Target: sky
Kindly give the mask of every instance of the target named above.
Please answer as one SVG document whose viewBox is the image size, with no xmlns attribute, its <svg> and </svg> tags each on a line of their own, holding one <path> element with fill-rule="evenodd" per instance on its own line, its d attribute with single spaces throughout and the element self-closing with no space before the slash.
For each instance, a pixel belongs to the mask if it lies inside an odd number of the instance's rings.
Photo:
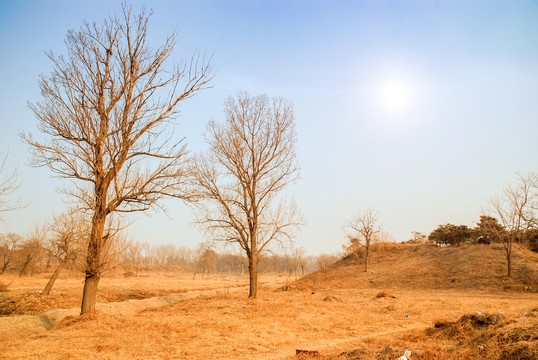
<svg viewBox="0 0 538 360">
<path fill-rule="evenodd" d="M 293 244 L 311 254 L 339 252 L 345 239 L 342 227 L 352 214 L 366 208 L 376 208 L 384 230 L 400 242 L 410 239 L 414 230 L 427 234 L 443 223 L 475 225 L 491 197 L 515 180 L 515 173 L 538 172 L 538 1 L 381 1 L 256 1 L 201 1 L 145 1 L 146 7 L 154 11 L 149 25 L 150 46 L 156 47 L 174 30 L 180 35 L 173 56 L 174 61 L 188 60 L 196 50 L 211 55 L 215 75 L 210 88 L 181 104 L 175 132 L 185 136 L 191 154 L 205 150 L 203 135 L 208 120 L 224 121 L 223 102 L 243 90 L 251 94 L 285 98 L 294 104 L 297 135 L 297 157 L 301 170 L 301 179 L 286 190 L 285 197 L 294 199 L 303 213 L 305 225 Z M 101 24 L 108 16 L 121 13 L 121 1 L 0 1 L 0 154 L 8 154 L 8 169 L 18 168 L 22 185 L 15 195 L 28 206 L 6 214 L 0 233 L 15 232 L 23 234 L 65 208 L 67 199 L 57 192 L 58 187 L 70 185 L 68 180 L 55 178 L 48 168 L 29 167 L 29 148 L 17 137 L 21 131 L 39 135 L 35 117 L 27 105 L 40 100 L 38 77 L 51 72 L 52 64 L 45 53 L 66 54 L 65 39 L 68 29 L 79 29 L 84 21 Z M 192 210 L 176 199 L 164 202 L 169 212 L 132 215 L 128 238 L 157 245 L 169 243 L 194 248 L 204 237 L 192 224 Z M 137 11 L 145 2 L 129 2 Z"/>
</svg>

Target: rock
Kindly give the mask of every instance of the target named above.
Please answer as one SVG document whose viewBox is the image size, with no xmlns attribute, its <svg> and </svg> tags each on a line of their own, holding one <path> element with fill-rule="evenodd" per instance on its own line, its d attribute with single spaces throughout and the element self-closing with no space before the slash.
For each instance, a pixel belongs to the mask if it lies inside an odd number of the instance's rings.
<svg viewBox="0 0 538 360">
<path fill-rule="evenodd" d="M 422 358 L 425 353 L 425 351 L 421 349 L 415 349 L 414 351 L 414 355 L 416 355 L 419 359 Z"/>
<path fill-rule="evenodd" d="M 486 320 L 488 324 L 496 324 L 506 319 L 505 315 L 500 312 L 499 311 L 496 315 L 492 315 L 488 316 Z"/>
</svg>

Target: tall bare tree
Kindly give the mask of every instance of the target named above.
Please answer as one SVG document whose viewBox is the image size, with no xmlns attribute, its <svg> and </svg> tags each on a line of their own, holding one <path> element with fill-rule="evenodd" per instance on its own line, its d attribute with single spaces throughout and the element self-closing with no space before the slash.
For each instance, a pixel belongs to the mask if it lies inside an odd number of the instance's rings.
<svg viewBox="0 0 538 360">
<path fill-rule="evenodd" d="M 506 233 L 497 233 L 504 247 L 507 264 L 507 277 L 511 277 L 512 273 L 512 250 L 514 242 L 519 242 L 522 236 L 524 231 L 538 226 L 538 218 L 536 212 L 538 209 L 538 174 L 532 173 L 526 176 L 517 173 L 517 180 L 515 184 L 508 186 L 503 190 L 502 194 L 491 199 L 490 203 L 493 213 L 499 220 Z"/>
<path fill-rule="evenodd" d="M 148 23 L 151 15 L 142 10 L 139 15 L 133 15 L 130 8 L 124 6 L 122 16 L 107 19 L 102 26 L 86 23 L 77 31 L 69 30 L 66 41 L 68 57 L 48 55 L 53 64 L 53 72 L 48 76 L 42 76 L 39 83 L 43 100 L 30 106 L 38 120 L 39 130 L 49 137 L 44 141 L 35 140 L 28 134 L 22 134 L 23 139 L 32 146 L 34 166 L 47 166 L 59 177 L 73 180 L 74 189 L 67 189 L 66 193 L 79 201 L 81 205 L 91 216 L 91 228 L 86 255 L 86 265 L 81 314 L 94 312 L 98 284 L 101 273 L 101 253 L 111 239 L 104 230 L 109 214 L 142 211 L 161 206 L 159 200 L 166 196 L 187 197 L 182 191 L 185 175 L 185 146 L 181 138 L 174 136 L 171 121 L 178 112 L 178 105 L 207 85 L 211 78 L 211 64 L 196 54 L 189 62 L 169 68 L 165 66 L 176 43 L 175 34 L 168 36 L 160 47 L 153 49 L 148 44 Z"/>
<path fill-rule="evenodd" d="M 292 104 L 280 98 L 270 99 L 266 96 L 251 97 L 245 93 L 239 93 L 236 99 L 229 97 L 225 104 L 226 121 L 222 124 L 213 121 L 209 122 L 205 139 L 209 145 L 208 153 L 196 158 L 193 167 L 194 181 L 197 189 L 199 216 L 197 223 L 214 239 L 237 243 L 242 248 L 249 260 L 250 285 L 249 296 L 254 299 L 257 295 L 257 286 L 258 264 L 260 257 L 271 243 L 291 239 L 302 221 L 300 214 L 294 204 L 287 204 L 278 196 L 286 186 L 298 179 L 299 169 L 296 160 L 296 136 Z"/>
<path fill-rule="evenodd" d="M 350 243 L 348 247 L 349 251 L 356 253 L 363 249 L 365 254 L 364 271 L 367 272 L 368 268 L 369 256 L 371 244 L 375 241 L 378 240 L 381 233 L 381 225 L 378 220 L 378 215 L 377 211 L 371 208 L 368 208 L 353 214 L 351 220 L 348 221 L 344 227 L 344 231 Z"/>
</svg>

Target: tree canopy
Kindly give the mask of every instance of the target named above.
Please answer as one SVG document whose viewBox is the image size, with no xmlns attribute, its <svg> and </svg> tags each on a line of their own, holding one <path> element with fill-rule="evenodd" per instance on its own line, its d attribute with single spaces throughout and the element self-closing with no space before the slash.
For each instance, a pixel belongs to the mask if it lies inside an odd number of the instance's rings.
<svg viewBox="0 0 538 360">
<path fill-rule="evenodd" d="M 448 223 L 444 225 L 438 225 L 440 226 L 429 234 L 429 240 L 434 242 L 439 245 L 459 245 L 469 240 L 471 237 L 473 230 L 465 225 L 456 225 Z"/>
</svg>

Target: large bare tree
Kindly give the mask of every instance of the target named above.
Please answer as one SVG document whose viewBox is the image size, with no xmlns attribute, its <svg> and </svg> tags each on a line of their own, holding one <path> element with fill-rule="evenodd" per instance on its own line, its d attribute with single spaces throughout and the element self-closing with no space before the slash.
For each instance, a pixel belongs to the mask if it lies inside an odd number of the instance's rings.
<svg viewBox="0 0 538 360">
<path fill-rule="evenodd" d="M 491 199 L 490 204 L 492 209 L 492 213 L 498 218 L 505 232 L 496 232 L 494 233 L 502 243 L 505 251 L 505 256 L 507 263 L 507 277 L 511 277 L 512 273 L 512 251 L 514 242 L 520 242 L 523 232 L 527 230 L 538 226 L 538 219 L 536 211 L 538 210 L 538 173 L 531 173 L 526 176 L 518 174 L 516 183 L 506 187 L 501 194 Z"/>
<path fill-rule="evenodd" d="M 207 153 L 196 158 L 192 167 L 198 198 L 198 223 L 207 233 L 210 238 L 236 243 L 244 250 L 249 262 L 250 283 L 249 298 L 257 298 L 257 287 L 258 263 L 261 256 L 271 243 L 291 239 L 303 220 L 294 203 L 289 204 L 284 202 L 279 195 L 286 186 L 298 179 L 299 169 L 296 160 L 296 136 L 292 104 L 280 98 L 271 99 L 265 95 L 252 97 L 245 93 L 239 93 L 235 99 L 231 97 L 225 103 L 225 123 L 210 121 L 207 128 L 206 138 L 209 148 Z"/>
<path fill-rule="evenodd" d="M 190 62 L 172 67 L 166 66 L 176 42 L 175 34 L 168 36 L 159 48 L 149 47 L 147 33 L 150 16 L 143 10 L 137 15 L 133 15 L 130 8 L 124 6 L 121 16 L 108 18 L 102 26 L 86 23 L 78 31 L 70 30 L 66 38 L 67 57 L 48 55 L 54 65 L 50 76 L 42 76 L 39 82 L 43 101 L 29 105 L 37 118 L 40 131 L 46 135 L 43 141 L 33 139 L 28 133 L 21 136 L 33 149 L 33 165 L 48 166 L 58 177 L 70 179 L 74 187 L 67 189 L 66 193 L 76 199 L 91 216 L 91 227 L 86 255 L 86 265 L 81 314 L 94 312 L 98 284 L 101 274 L 101 253 L 111 238 L 105 230 L 109 214 L 148 210 L 159 206 L 161 199 L 166 196 L 186 197 L 182 190 L 185 177 L 185 146 L 181 138 L 175 136 L 171 125 L 180 103 L 207 85 L 211 78 L 211 64 L 198 55 L 193 56 Z"/>
<path fill-rule="evenodd" d="M 348 249 L 354 253 L 358 253 L 362 248 L 364 251 L 365 258 L 364 267 L 364 271 L 367 272 L 369 259 L 370 249 L 371 246 L 374 241 L 378 240 L 381 234 L 381 225 L 378 220 L 378 215 L 377 211 L 371 208 L 366 209 L 353 214 L 351 219 L 345 224 L 344 229 L 345 234 L 349 241 Z"/>
</svg>

